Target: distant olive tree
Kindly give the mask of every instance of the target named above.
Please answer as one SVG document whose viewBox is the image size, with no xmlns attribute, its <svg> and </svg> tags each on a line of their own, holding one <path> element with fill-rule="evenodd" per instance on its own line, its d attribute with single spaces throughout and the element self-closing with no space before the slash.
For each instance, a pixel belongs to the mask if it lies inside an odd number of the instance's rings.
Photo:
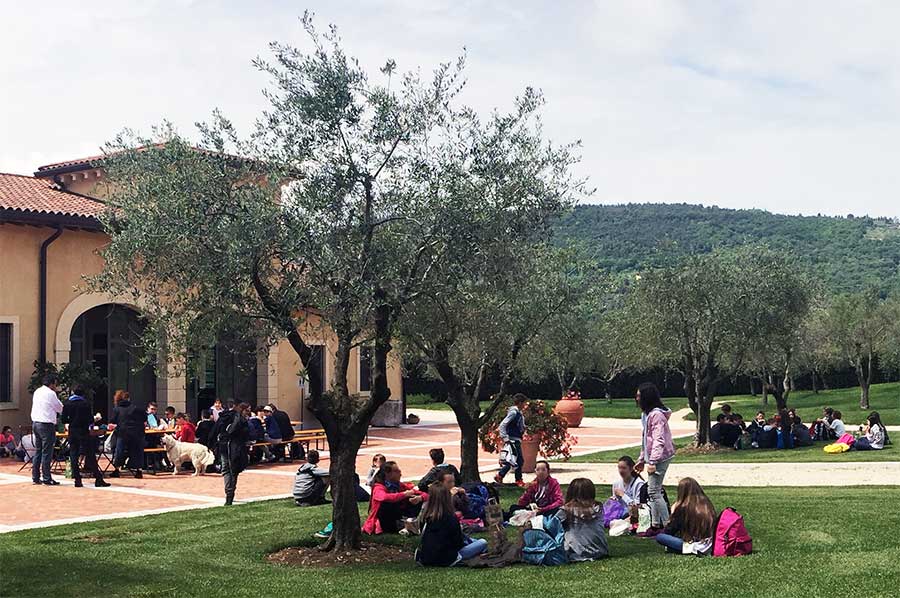
<svg viewBox="0 0 900 598">
<path fill-rule="evenodd" d="M 763 247 L 747 247 L 734 250 L 719 250 L 706 254 L 689 257 L 680 264 L 643 273 L 634 286 L 634 306 L 642 322 L 644 334 L 643 344 L 648 354 L 656 354 L 657 363 L 664 365 L 677 360 L 685 378 L 685 389 L 690 406 L 697 416 L 697 444 L 709 443 L 710 409 L 721 383 L 743 371 L 752 355 L 766 346 L 788 364 L 796 332 L 810 305 L 810 292 L 802 273 L 783 255 Z"/>
<path fill-rule="evenodd" d="M 892 346 L 898 341 L 897 322 L 900 318 L 900 302 L 896 299 L 882 299 L 877 290 L 873 289 L 862 293 L 839 295 L 830 302 L 824 319 L 825 333 L 835 352 L 843 361 L 853 368 L 860 386 L 860 409 L 868 409 L 870 387 L 873 381 L 878 355 L 884 351 L 888 356 Z"/>
</svg>

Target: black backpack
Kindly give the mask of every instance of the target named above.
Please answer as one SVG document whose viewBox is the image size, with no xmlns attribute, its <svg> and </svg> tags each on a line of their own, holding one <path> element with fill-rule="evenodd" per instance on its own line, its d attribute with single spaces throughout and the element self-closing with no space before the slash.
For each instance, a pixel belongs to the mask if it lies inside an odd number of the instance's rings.
<svg viewBox="0 0 900 598">
<path fill-rule="evenodd" d="M 649 502 L 648 484 L 644 484 L 641 488 L 639 495 L 639 504 L 648 504 Z M 667 506 L 670 506 L 670 502 L 668 498 L 667 493 L 663 487 L 662 492 L 663 498 Z"/>
</svg>

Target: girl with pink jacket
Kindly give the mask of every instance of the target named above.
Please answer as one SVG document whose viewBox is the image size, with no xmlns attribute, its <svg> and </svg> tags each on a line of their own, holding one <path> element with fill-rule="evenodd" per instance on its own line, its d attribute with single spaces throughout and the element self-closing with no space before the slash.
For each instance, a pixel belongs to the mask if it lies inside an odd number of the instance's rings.
<svg viewBox="0 0 900 598">
<path fill-rule="evenodd" d="M 658 388 L 653 383 L 644 383 L 639 388 L 636 395 L 636 401 L 642 412 L 642 424 L 643 430 L 641 451 L 635 471 L 639 473 L 646 469 L 648 476 L 647 486 L 651 521 L 651 527 L 645 535 L 654 536 L 664 528 L 669 518 L 669 509 L 663 496 L 663 483 L 666 472 L 675 452 L 675 448 L 668 422 L 671 412 L 662 402 Z"/>
</svg>

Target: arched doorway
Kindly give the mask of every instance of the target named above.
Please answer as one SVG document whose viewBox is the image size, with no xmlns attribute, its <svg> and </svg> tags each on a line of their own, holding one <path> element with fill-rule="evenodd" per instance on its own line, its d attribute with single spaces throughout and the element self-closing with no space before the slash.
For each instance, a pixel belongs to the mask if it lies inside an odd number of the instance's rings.
<svg viewBox="0 0 900 598">
<path fill-rule="evenodd" d="M 126 389 L 136 403 L 145 403 L 156 398 L 156 378 L 152 366 L 148 364 L 141 367 L 141 356 L 140 339 L 146 326 L 136 311 L 126 306 L 117 304 L 105 304 L 90 309 L 78 316 L 71 329 L 69 362 L 80 364 L 93 364 L 99 374 L 106 382 L 97 392 L 94 398 L 94 409 L 107 418 L 112 411 L 112 397 L 116 389 Z"/>
</svg>

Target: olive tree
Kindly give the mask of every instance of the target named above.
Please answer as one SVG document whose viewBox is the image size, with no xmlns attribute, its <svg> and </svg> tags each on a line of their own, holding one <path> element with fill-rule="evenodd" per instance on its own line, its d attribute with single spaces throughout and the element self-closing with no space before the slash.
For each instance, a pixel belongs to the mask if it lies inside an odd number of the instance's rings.
<svg viewBox="0 0 900 598">
<path fill-rule="evenodd" d="M 792 338 L 809 308 L 810 292 L 801 273 L 782 255 L 762 247 L 748 247 L 734 250 L 721 250 L 690 257 L 680 264 L 643 273 L 634 286 L 635 308 L 643 323 L 644 347 L 656 346 L 662 363 L 678 360 L 685 379 L 685 389 L 690 406 L 697 416 L 697 444 L 709 443 L 710 410 L 720 384 L 744 369 L 749 358 L 763 345 L 790 347 Z"/>
<path fill-rule="evenodd" d="M 900 318 L 900 302 L 896 299 L 882 299 L 877 291 L 873 289 L 862 293 L 840 295 L 834 298 L 829 305 L 824 319 L 826 334 L 836 353 L 842 360 L 853 368 L 860 386 L 860 409 L 869 409 L 869 394 L 879 353 L 887 350 L 897 340 L 896 323 Z"/>
<path fill-rule="evenodd" d="M 478 481 L 478 430 L 488 423 L 508 393 L 507 389 L 521 363 L 523 354 L 545 326 L 573 306 L 590 286 L 593 274 L 592 265 L 573 257 L 572 252 L 537 243 L 533 245 L 516 244 L 514 251 L 502 251 L 484 264 L 485 270 L 456 280 L 454 287 L 422 298 L 410 307 L 402 323 L 400 336 L 407 351 L 427 366 L 429 374 L 442 384 L 461 431 L 461 475 L 465 481 Z M 492 381 L 500 387 L 492 397 L 489 389 Z M 482 409 L 481 402 L 489 399 L 489 403 Z"/>
<path fill-rule="evenodd" d="M 441 292 L 459 255 L 479 254 L 489 216 L 500 211 L 508 216 L 502 223 L 513 237 L 540 224 L 561 200 L 562 191 L 529 174 L 545 157 L 558 155 L 534 133 L 533 116 L 540 103 L 539 95 L 527 89 L 508 116 L 497 113 L 483 123 L 472 110 L 459 103 L 464 61 L 438 66 L 428 78 L 414 71 L 399 76 L 392 60 L 373 78 L 344 53 L 334 28 L 321 35 L 304 16 L 310 51 L 273 43 L 271 62 L 259 59 L 254 64 L 272 79 L 265 95 L 269 103 L 250 135 L 243 138 L 221 114 L 199 127 L 197 140 L 188 140 L 166 126 L 147 138 L 126 132 L 107 147 L 110 210 L 105 224 L 112 240 L 104 252 L 107 267 L 93 282 L 95 288 L 141 297 L 153 326 L 147 341 L 159 340 L 170 355 L 186 355 L 225 332 L 273 342 L 287 338 L 310 378 L 310 407 L 323 425 L 329 442 L 334 531 L 326 547 L 354 549 L 360 546 L 360 524 L 354 489 L 355 460 L 373 414 L 390 396 L 386 368 L 399 322 L 414 300 Z M 353 394 L 347 384 L 351 350 L 364 343 L 373 347 L 370 395 Z M 326 331 L 334 338 L 334 373 L 329 381 L 318 380 L 317 353 L 311 346 Z M 544 170 L 551 179 L 562 164 L 551 159 Z"/>
</svg>

